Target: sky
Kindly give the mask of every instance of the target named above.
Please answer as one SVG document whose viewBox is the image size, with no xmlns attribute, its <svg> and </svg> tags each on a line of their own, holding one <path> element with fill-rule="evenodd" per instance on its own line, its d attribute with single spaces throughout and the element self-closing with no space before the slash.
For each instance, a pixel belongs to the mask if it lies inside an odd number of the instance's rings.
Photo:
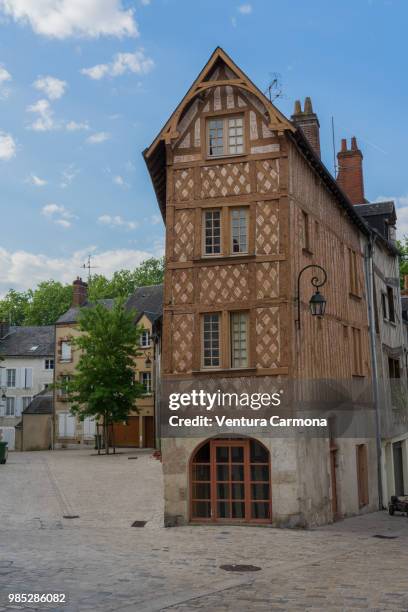
<svg viewBox="0 0 408 612">
<path fill-rule="evenodd" d="M 356 136 L 364 155 L 365 192 L 370 201 L 394 197 L 398 208 L 399 235 L 408 234 L 408 193 L 406 159 L 406 113 L 408 93 L 406 35 L 408 4 L 405 0 L 313 0 L 254 0 L 250 2 L 227 0 L 0 0 L 0 296 L 10 288 L 24 290 L 50 278 L 71 283 L 91 253 L 95 272 L 111 275 L 115 270 L 136 267 L 144 258 L 163 255 L 164 227 L 142 155 L 196 77 L 216 46 L 222 46 L 263 92 L 278 73 L 283 93 L 275 104 L 290 117 L 295 99 L 311 96 L 321 127 L 322 160 L 333 171 L 331 120 L 334 116 L 336 149 L 341 139 Z"/>
</svg>

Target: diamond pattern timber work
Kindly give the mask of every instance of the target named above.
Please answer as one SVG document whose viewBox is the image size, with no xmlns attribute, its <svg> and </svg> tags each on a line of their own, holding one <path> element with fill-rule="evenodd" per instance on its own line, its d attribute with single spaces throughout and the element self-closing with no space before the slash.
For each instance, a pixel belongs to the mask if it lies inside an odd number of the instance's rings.
<svg viewBox="0 0 408 612">
<path fill-rule="evenodd" d="M 256 311 L 256 359 L 258 368 L 273 368 L 279 366 L 280 354 L 280 332 L 279 311 L 279 307 L 268 307 L 266 308 L 258 308 Z"/>
<path fill-rule="evenodd" d="M 222 197 L 230 195 L 238 195 L 249 194 L 251 190 L 250 183 L 249 163 L 239 163 L 235 164 L 226 164 L 202 167 L 201 172 L 201 199 L 218 197 Z"/>
<path fill-rule="evenodd" d="M 246 265 L 238 265 L 202 267 L 199 275 L 200 297 L 200 302 L 206 304 L 213 304 L 223 302 L 233 302 L 245 300 L 249 299 L 248 269 Z"/>
<path fill-rule="evenodd" d="M 256 265 L 256 276 L 257 298 L 258 299 L 274 298 L 279 296 L 279 262 L 264 262 Z"/>
<path fill-rule="evenodd" d="M 175 314 L 173 317 L 172 329 L 173 343 L 173 372 L 178 373 L 188 372 L 192 370 L 193 356 L 193 332 L 194 318 L 193 314 L 187 313 L 182 314 Z"/>
<path fill-rule="evenodd" d="M 276 192 L 279 187 L 279 163 L 277 159 L 273 160 L 260 160 L 256 162 L 257 186 L 257 191 L 260 193 Z"/>
<path fill-rule="evenodd" d="M 194 199 L 194 189 L 193 168 L 187 168 L 183 169 L 174 171 L 174 196 L 176 201 L 185 201 Z"/>
<path fill-rule="evenodd" d="M 193 300 L 193 293 L 194 287 L 192 277 L 192 270 L 174 270 L 172 274 L 172 304 L 180 304 L 191 303 Z"/>
<path fill-rule="evenodd" d="M 193 211 L 176 211 L 174 229 L 174 255 L 176 261 L 187 261 L 192 259 L 194 239 Z"/>
<path fill-rule="evenodd" d="M 256 212 L 256 248 L 257 254 L 277 254 L 279 251 L 279 212 L 277 203 L 265 201 L 267 202 L 258 202 Z"/>
</svg>

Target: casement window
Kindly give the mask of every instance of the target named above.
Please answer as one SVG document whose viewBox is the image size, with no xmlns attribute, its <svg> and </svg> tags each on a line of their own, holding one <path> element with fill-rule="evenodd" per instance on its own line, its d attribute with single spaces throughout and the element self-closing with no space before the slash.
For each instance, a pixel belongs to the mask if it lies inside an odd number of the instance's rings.
<svg viewBox="0 0 408 612">
<path fill-rule="evenodd" d="M 71 343 L 67 341 L 62 341 L 61 344 L 61 361 L 71 361 L 72 359 L 72 350 Z"/>
<path fill-rule="evenodd" d="M 10 388 L 15 388 L 16 386 L 16 369 L 14 368 L 12 369 L 7 369 L 6 371 L 7 383 L 7 387 Z"/>
<path fill-rule="evenodd" d="M 150 347 L 151 343 L 151 340 L 150 333 L 148 330 L 144 330 L 141 332 L 140 339 L 140 346 L 146 348 L 146 347 Z"/>
<path fill-rule="evenodd" d="M 15 416 L 16 410 L 16 398 L 14 397 L 7 397 L 6 400 L 6 407 L 5 416 Z"/>
<path fill-rule="evenodd" d="M 244 207 L 240 207 L 231 209 L 230 214 L 231 247 L 231 254 L 242 253 L 248 253 L 248 208 Z"/>
<path fill-rule="evenodd" d="M 53 370 L 54 368 L 54 359 L 50 358 L 51 359 L 45 359 L 45 361 L 44 366 L 45 370 Z"/>
<path fill-rule="evenodd" d="M 232 312 L 230 315 L 230 332 L 231 354 L 231 368 L 242 368 L 248 366 L 248 312 Z"/>
<path fill-rule="evenodd" d="M 151 372 L 140 372 L 139 377 L 139 381 L 141 385 L 143 385 L 146 394 L 151 394 L 152 390 L 152 381 Z"/>
<path fill-rule="evenodd" d="M 203 254 L 206 255 L 217 255 L 221 254 L 221 211 L 218 209 L 212 209 L 208 210 L 205 210 L 203 214 L 204 245 Z"/>
<path fill-rule="evenodd" d="M 208 137 L 208 157 L 218 157 L 232 155 L 236 155 L 244 153 L 244 135 L 243 116 L 217 118 L 209 119 L 207 123 Z"/>
<path fill-rule="evenodd" d="M 356 446 L 356 463 L 357 473 L 358 495 L 358 499 L 359 507 L 361 508 L 369 504 L 368 467 L 368 459 L 367 444 L 360 444 Z"/>
<path fill-rule="evenodd" d="M 220 313 L 212 313 L 202 315 L 202 363 L 203 367 L 214 367 L 212 368 L 220 367 Z"/>
<path fill-rule="evenodd" d="M 358 274 L 358 266 L 357 253 L 353 250 L 349 248 L 349 269 L 350 289 L 350 293 L 356 296 L 360 295 L 359 279 Z"/>
<path fill-rule="evenodd" d="M 353 369 L 352 374 L 356 376 L 363 376 L 363 366 L 362 347 L 361 330 L 357 328 L 352 327 L 352 336 L 353 350 L 352 361 Z"/>
<path fill-rule="evenodd" d="M 62 412 L 58 414 L 58 429 L 59 437 L 74 437 L 75 433 L 75 417 L 68 412 Z"/>
<path fill-rule="evenodd" d="M 96 433 L 96 422 L 94 418 L 92 417 L 85 417 L 83 423 L 83 435 L 85 439 L 93 439 L 93 438 Z"/>
<path fill-rule="evenodd" d="M 387 303 L 387 296 L 386 294 L 382 292 L 381 295 L 381 302 L 383 319 L 385 320 L 388 318 Z"/>
<path fill-rule="evenodd" d="M 388 315 L 388 320 L 392 322 L 395 322 L 395 314 L 394 295 L 393 288 L 389 286 L 387 286 L 387 293 Z"/>
<path fill-rule="evenodd" d="M 30 396 L 24 396 L 20 399 L 22 399 L 22 409 L 23 411 L 28 407 L 32 400 L 32 397 Z"/>
<path fill-rule="evenodd" d="M 310 252 L 310 240 L 309 219 L 309 215 L 304 211 L 302 211 L 301 220 L 301 234 L 302 246 L 303 250 Z"/>
<path fill-rule="evenodd" d="M 32 368 L 23 368 L 21 373 L 22 375 L 22 388 L 27 389 L 31 389 L 33 385 L 33 383 Z"/>
</svg>

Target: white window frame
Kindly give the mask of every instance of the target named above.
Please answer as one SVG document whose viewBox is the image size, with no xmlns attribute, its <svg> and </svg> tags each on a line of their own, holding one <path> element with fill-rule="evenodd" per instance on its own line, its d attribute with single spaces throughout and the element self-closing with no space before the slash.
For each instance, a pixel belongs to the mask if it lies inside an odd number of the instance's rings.
<svg viewBox="0 0 408 612">
<path fill-rule="evenodd" d="M 222 256 L 222 212 L 220 208 L 209 208 L 203 210 L 202 217 L 202 245 L 203 243 L 202 254 L 205 257 L 218 257 Z M 219 217 L 219 229 L 218 234 L 215 230 L 214 223 L 214 214 L 217 213 Z M 208 236 L 211 240 L 211 246 L 209 251 L 207 253 L 207 233 L 208 231 Z M 211 226 L 207 227 L 207 215 Z M 218 243 L 219 251 L 215 250 L 217 245 L 217 240 L 218 238 Z"/>
<path fill-rule="evenodd" d="M 234 311 L 230 313 L 230 349 L 231 369 L 248 368 L 249 337 L 248 333 L 249 323 L 248 311 Z"/>
<path fill-rule="evenodd" d="M 248 207 L 242 206 L 240 207 L 235 207 L 230 209 L 230 245 L 231 255 L 248 254 L 249 250 L 248 244 L 249 238 L 249 211 Z M 234 246 L 238 246 L 238 250 L 234 250 Z M 234 244 L 234 240 L 238 241 Z M 238 219 L 236 216 L 238 212 Z M 244 233 L 242 230 L 243 227 Z"/>
<path fill-rule="evenodd" d="M 74 438 L 76 431 L 76 421 L 75 417 L 68 412 L 58 412 L 58 433 L 59 437 L 66 438 Z M 63 431 L 61 432 L 60 428 L 61 420 L 63 420 Z M 73 430 L 71 434 L 70 430 L 68 433 L 68 425 L 74 426 L 69 428 Z"/>
<path fill-rule="evenodd" d="M 206 124 L 206 129 L 207 157 L 212 159 L 217 158 L 236 156 L 245 154 L 245 125 L 244 114 L 232 114 L 221 116 L 213 116 L 208 118 Z M 220 141 L 222 146 L 222 152 L 211 153 L 212 139 L 212 134 L 216 140 L 215 148 L 220 148 Z M 236 125 L 237 121 L 241 121 L 241 125 Z M 214 131 L 218 132 L 215 135 Z"/>
<path fill-rule="evenodd" d="M 64 341 L 61 341 L 61 356 L 60 361 L 63 362 L 71 362 L 72 360 L 72 346 L 70 342 L 66 340 L 62 340 Z M 64 347 L 66 347 L 66 356 L 64 356 Z M 69 352 L 69 356 L 67 356 L 68 354 Z"/>
<path fill-rule="evenodd" d="M 140 384 L 144 386 L 146 395 L 150 395 L 152 392 L 152 377 L 151 372 L 144 371 L 139 373 L 139 380 Z M 144 377 L 146 377 L 147 381 L 147 385 L 144 381 Z"/>
<path fill-rule="evenodd" d="M 6 384 L 7 388 L 16 388 L 17 373 L 17 369 L 15 368 L 7 368 L 6 371 Z M 10 381 L 9 377 L 10 373 L 14 373 L 15 374 L 11 374 L 11 378 L 12 380 Z M 9 384 L 11 381 L 14 384 Z"/>
<path fill-rule="evenodd" d="M 83 435 L 84 439 L 93 439 L 96 433 L 96 422 L 95 417 L 91 417 L 89 416 L 84 418 L 83 425 Z"/>
<path fill-rule="evenodd" d="M 221 313 L 217 312 L 215 313 L 204 313 L 201 317 L 201 359 L 202 367 L 206 369 L 219 369 L 221 366 Z M 217 327 L 214 326 L 217 321 Z"/>
<path fill-rule="evenodd" d="M 44 370 L 49 371 L 55 370 L 54 369 L 54 364 L 55 366 L 54 359 L 55 358 L 46 358 L 44 361 Z M 52 367 L 49 366 L 53 365 L 52 366 Z"/>
<path fill-rule="evenodd" d="M 14 396 L 9 396 L 6 398 L 5 411 L 5 416 L 7 417 L 14 418 L 16 415 L 16 397 Z M 11 414 L 8 413 L 8 406 L 9 400 L 13 400 L 13 413 Z"/>
<path fill-rule="evenodd" d="M 146 348 L 151 347 L 151 340 L 150 331 L 145 329 L 141 332 L 140 337 L 140 345 L 142 348 Z"/>
</svg>

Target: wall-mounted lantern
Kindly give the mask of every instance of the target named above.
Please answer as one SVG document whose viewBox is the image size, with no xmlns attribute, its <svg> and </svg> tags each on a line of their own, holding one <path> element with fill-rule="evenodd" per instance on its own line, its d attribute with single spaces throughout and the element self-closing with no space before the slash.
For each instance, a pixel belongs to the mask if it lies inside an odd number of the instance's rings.
<svg viewBox="0 0 408 612">
<path fill-rule="evenodd" d="M 300 282 L 303 274 L 307 269 L 316 268 L 323 274 L 321 280 L 316 276 L 312 276 L 311 283 L 315 290 L 310 299 L 309 302 L 310 311 L 312 315 L 321 317 L 324 316 L 327 301 L 324 296 L 320 293 L 319 288 L 325 284 L 327 280 L 327 274 L 323 267 L 316 264 L 311 264 L 304 267 L 299 273 L 297 281 L 297 318 L 296 323 L 299 330 L 301 327 L 301 313 Z"/>
</svg>

